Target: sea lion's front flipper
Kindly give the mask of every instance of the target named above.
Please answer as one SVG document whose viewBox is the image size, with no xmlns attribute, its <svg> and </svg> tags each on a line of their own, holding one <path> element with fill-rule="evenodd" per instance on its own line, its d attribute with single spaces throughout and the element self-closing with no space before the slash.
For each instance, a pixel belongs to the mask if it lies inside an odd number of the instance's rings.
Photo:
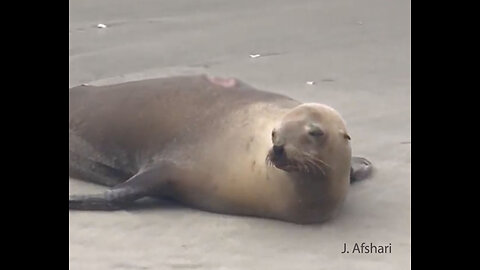
<svg viewBox="0 0 480 270">
<path fill-rule="evenodd" d="M 373 170 L 373 166 L 371 162 L 365 158 L 361 157 L 352 157 L 351 164 L 350 182 L 354 182 L 357 181 L 362 180 L 369 177 L 372 174 Z"/>
<path fill-rule="evenodd" d="M 69 195 L 69 209 L 82 210 L 116 210 L 123 209 L 135 201 L 147 196 L 156 194 L 157 191 L 162 188 L 163 184 L 162 178 L 162 171 L 159 167 L 143 171 L 138 173 L 125 182 L 117 185 L 100 194 L 82 195 Z"/>
</svg>

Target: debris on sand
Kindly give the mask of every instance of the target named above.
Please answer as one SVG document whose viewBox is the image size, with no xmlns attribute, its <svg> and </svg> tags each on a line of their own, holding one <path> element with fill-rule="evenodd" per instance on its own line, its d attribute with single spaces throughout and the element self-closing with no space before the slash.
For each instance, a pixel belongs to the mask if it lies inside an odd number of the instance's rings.
<svg viewBox="0 0 480 270">
<path fill-rule="evenodd" d="M 306 84 L 309 85 L 313 85 L 316 83 L 313 81 L 307 81 Z"/>
<path fill-rule="evenodd" d="M 256 58 L 262 56 L 259 54 L 250 54 L 250 56 L 249 54 L 250 58 Z"/>
<path fill-rule="evenodd" d="M 108 27 L 104 24 L 100 24 L 102 23 L 98 24 L 97 23 L 97 28 L 103 28 L 101 29 L 106 28 Z"/>
<path fill-rule="evenodd" d="M 326 82 L 332 82 L 336 80 L 329 78 L 324 78 L 326 79 L 322 79 L 321 81 Z"/>
</svg>

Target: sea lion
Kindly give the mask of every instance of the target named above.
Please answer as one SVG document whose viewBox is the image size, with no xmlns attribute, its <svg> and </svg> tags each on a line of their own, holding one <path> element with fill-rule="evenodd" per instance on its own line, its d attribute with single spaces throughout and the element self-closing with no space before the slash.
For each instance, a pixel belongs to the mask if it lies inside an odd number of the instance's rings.
<svg viewBox="0 0 480 270">
<path fill-rule="evenodd" d="M 111 187 L 105 193 L 90 195 L 70 195 L 68 208 L 83 210 L 113 210 L 125 208 L 138 199 L 149 196 L 169 198 L 192 207 L 219 213 L 263 217 L 304 224 L 322 222 L 334 216 L 344 200 L 351 180 L 368 177 L 373 167 L 367 159 L 351 156 L 350 138 L 343 119 L 337 111 L 326 105 L 300 102 L 285 96 L 258 90 L 239 80 L 214 78 L 204 75 L 197 75 L 145 80 L 98 87 L 90 86 L 80 86 L 69 89 L 69 176 Z"/>
</svg>

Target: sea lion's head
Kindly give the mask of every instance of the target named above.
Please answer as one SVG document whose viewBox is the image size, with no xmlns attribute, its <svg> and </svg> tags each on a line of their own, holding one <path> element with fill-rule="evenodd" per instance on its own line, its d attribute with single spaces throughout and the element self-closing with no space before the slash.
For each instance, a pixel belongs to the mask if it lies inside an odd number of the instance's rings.
<svg viewBox="0 0 480 270">
<path fill-rule="evenodd" d="M 344 120 L 337 111 L 330 107 L 322 104 L 307 103 L 296 107 L 283 116 L 280 122 L 272 131 L 272 146 L 268 153 L 266 160 L 269 164 L 274 166 L 279 169 L 289 172 L 297 172 L 309 174 L 321 174 L 326 175 L 332 168 L 332 163 L 338 163 L 338 160 L 343 160 L 349 164 L 351 152 L 349 143 L 350 137 L 347 132 Z"/>
</svg>

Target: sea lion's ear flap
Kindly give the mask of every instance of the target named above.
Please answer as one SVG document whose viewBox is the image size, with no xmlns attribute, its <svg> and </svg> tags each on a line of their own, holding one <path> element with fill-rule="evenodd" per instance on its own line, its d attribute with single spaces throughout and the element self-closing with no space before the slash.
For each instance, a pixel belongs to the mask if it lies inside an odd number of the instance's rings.
<svg viewBox="0 0 480 270">
<path fill-rule="evenodd" d="M 345 131 L 344 130 L 340 130 L 340 132 L 343 136 L 345 139 L 350 140 L 351 140 L 351 138 L 349 134 Z"/>
</svg>

